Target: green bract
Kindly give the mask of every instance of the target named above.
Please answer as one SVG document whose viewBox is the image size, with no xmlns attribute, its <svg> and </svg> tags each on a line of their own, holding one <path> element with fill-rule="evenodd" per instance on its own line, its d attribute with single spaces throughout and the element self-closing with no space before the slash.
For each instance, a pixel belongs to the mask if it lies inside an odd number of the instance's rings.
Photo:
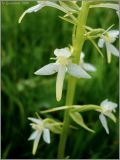
<svg viewBox="0 0 120 160">
<path fill-rule="evenodd" d="M 70 112 L 70 116 L 72 119 L 72 120 L 85 129 L 91 132 L 94 132 L 94 130 L 90 129 L 85 123 L 80 113 L 76 112 Z"/>
</svg>

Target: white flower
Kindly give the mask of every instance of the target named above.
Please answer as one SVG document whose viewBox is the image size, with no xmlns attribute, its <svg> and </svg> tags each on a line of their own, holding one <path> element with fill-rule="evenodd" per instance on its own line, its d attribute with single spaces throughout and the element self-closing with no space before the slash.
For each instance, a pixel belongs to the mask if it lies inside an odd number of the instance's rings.
<svg viewBox="0 0 120 160">
<path fill-rule="evenodd" d="M 33 153 L 34 156 L 37 150 L 38 144 L 40 140 L 42 134 L 43 132 L 43 140 L 47 143 L 49 144 L 50 142 L 50 132 L 48 128 L 46 128 L 44 123 L 42 119 L 30 118 L 31 117 L 27 118 L 34 123 L 31 123 L 32 128 L 36 130 L 31 134 L 31 135 L 28 140 L 34 140 L 32 153 Z"/>
<path fill-rule="evenodd" d="M 113 55 L 118 57 L 119 56 L 119 52 L 117 48 L 116 49 L 112 43 L 115 42 L 116 38 L 118 38 L 119 32 L 118 30 L 110 30 L 112 31 L 108 31 L 106 35 L 102 35 L 98 42 L 98 46 L 101 48 L 103 48 L 105 42 L 107 52 L 108 62 L 109 64 L 111 61 L 111 54 L 113 54 Z"/>
<path fill-rule="evenodd" d="M 47 65 L 46 65 L 40 69 L 35 72 L 36 75 L 51 75 L 57 72 L 58 72 L 57 76 L 56 85 L 56 97 L 57 101 L 61 101 L 60 100 L 62 96 L 63 83 L 65 75 L 66 72 L 70 73 L 69 74 L 78 78 L 91 78 L 89 74 L 80 67 L 79 65 L 71 63 L 70 57 L 71 55 L 71 53 L 68 48 L 65 48 L 61 49 L 55 49 L 54 54 L 55 55 L 57 60 L 56 61 L 55 63 L 51 63 Z"/>
<path fill-rule="evenodd" d="M 112 114 L 112 110 L 114 113 L 117 106 L 117 104 L 110 101 L 109 102 L 107 98 L 106 100 L 102 101 L 100 105 L 102 107 L 102 111 L 100 111 L 101 113 L 99 116 L 100 122 L 101 120 L 102 125 L 106 131 L 107 134 L 109 134 L 109 131 L 106 118 L 105 116 L 109 117 L 110 118 L 115 122 L 116 122 L 116 119 L 113 113 Z"/>
<path fill-rule="evenodd" d="M 32 7 L 31 7 L 25 11 L 23 13 L 19 19 L 18 23 L 19 22 L 20 24 L 22 20 L 26 13 L 36 12 L 46 6 L 47 6 L 51 7 L 56 8 L 66 13 L 66 10 L 62 7 L 54 2 L 46 1 L 41 1 L 37 3 L 40 3 L 36 5 Z"/>
<path fill-rule="evenodd" d="M 96 69 L 93 65 L 89 63 L 85 63 L 84 60 L 85 55 L 84 52 L 81 52 L 80 57 L 80 65 L 84 70 L 94 72 L 96 71 Z"/>
</svg>

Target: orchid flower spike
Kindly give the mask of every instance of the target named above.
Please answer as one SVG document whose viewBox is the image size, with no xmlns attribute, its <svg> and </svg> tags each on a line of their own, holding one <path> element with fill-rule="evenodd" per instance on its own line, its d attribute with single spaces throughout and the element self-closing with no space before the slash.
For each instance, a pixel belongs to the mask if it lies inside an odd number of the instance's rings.
<svg viewBox="0 0 120 160">
<path fill-rule="evenodd" d="M 62 11 L 66 13 L 66 10 L 62 7 L 54 2 L 46 1 L 39 1 L 38 4 L 32 7 L 31 7 L 23 12 L 23 13 L 20 17 L 18 22 L 21 23 L 22 20 L 26 13 L 29 13 L 36 12 L 46 6 L 53 7 L 53 8 L 57 8 L 57 9 Z"/>
<path fill-rule="evenodd" d="M 56 61 L 55 63 L 51 63 L 47 65 L 46 65 L 35 72 L 36 75 L 51 75 L 57 72 L 56 89 L 56 97 L 57 101 L 60 101 L 62 96 L 63 83 L 65 75 L 66 71 L 67 72 L 71 75 L 78 78 L 91 78 L 91 76 L 83 69 L 78 65 L 77 64 L 73 64 L 70 59 L 71 55 L 71 53 L 68 48 L 65 48 L 61 49 L 55 49 L 54 54 L 56 57 Z"/>
<path fill-rule="evenodd" d="M 117 106 L 117 104 L 110 101 L 109 102 L 107 98 L 106 100 L 102 101 L 100 105 L 102 107 L 102 111 L 100 111 L 101 113 L 99 116 L 100 121 L 102 125 L 106 131 L 107 134 L 109 134 L 109 129 L 107 123 L 106 117 L 105 116 L 109 117 L 110 118 L 115 122 L 116 122 L 116 118 L 112 112 L 113 111 L 114 113 Z"/>
<path fill-rule="evenodd" d="M 105 35 L 102 35 L 98 42 L 98 46 L 101 48 L 103 48 L 105 42 L 107 53 L 108 63 L 112 62 L 111 61 L 111 54 L 113 54 L 115 56 L 119 57 L 119 52 L 117 48 L 116 49 L 112 43 L 114 43 L 116 39 L 117 37 L 118 39 L 119 31 L 117 30 L 110 30 L 112 31 L 108 31 Z"/>
<path fill-rule="evenodd" d="M 85 56 L 84 52 L 81 52 L 80 57 L 80 64 L 81 68 L 82 68 L 87 71 L 95 72 L 96 70 L 96 69 L 92 64 L 84 62 L 84 58 Z"/>
<path fill-rule="evenodd" d="M 29 117 L 28 119 L 34 123 L 32 123 L 30 124 L 35 131 L 31 134 L 28 140 L 34 140 L 32 154 L 35 155 L 38 147 L 38 144 L 40 140 L 42 134 L 43 132 L 43 139 L 48 145 L 50 142 L 50 132 L 48 128 L 46 128 L 44 123 L 42 119 L 39 118 L 39 119 Z"/>
</svg>

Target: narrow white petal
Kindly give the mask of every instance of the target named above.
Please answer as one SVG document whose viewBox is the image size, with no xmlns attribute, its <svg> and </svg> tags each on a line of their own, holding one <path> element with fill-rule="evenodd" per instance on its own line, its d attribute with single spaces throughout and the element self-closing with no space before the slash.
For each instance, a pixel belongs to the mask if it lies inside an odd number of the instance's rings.
<svg viewBox="0 0 120 160">
<path fill-rule="evenodd" d="M 80 66 L 87 71 L 95 72 L 96 70 L 96 69 L 92 64 L 88 63 L 81 63 Z"/>
<path fill-rule="evenodd" d="M 61 56 L 66 57 L 67 58 L 71 56 L 71 52 L 67 49 L 69 48 L 65 48 L 61 49 L 55 49 L 54 54 L 54 55 L 58 57 Z"/>
<path fill-rule="evenodd" d="M 112 31 L 108 31 L 109 35 L 112 37 L 117 38 L 119 34 L 119 30 L 110 30 Z"/>
<path fill-rule="evenodd" d="M 49 144 L 50 142 L 50 133 L 49 129 L 45 128 L 43 131 L 43 138 L 45 142 Z"/>
<path fill-rule="evenodd" d="M 91 78 L 91 76 L 78 65 L 74 64 L 69 64 L 68 67 L 68 73 L 75 77 L 80 78 Z"/>
<path fill-rule="evenodd" d="M 33 132 L 28 139 L 29 140 L 33 140 L 37 137 L 38 133 L 37 129 L 36 131 Z"/>
<path fill-rule="evenodd" d="M 38 131 L 38 133 L 33 143 L 33 148 L 32 153 L 34 156 L 37 150 L 38 146 L 38 145 L 42 132 Z"/>
<path fill-rule="evenodd" d="M 110 118 L 113 122 L 116 122 L 116 118 L 113 113 L 109 112 L 110 113 L 106 113 L 105 115 Z"/>
<path fill-rule="evenodd" d="M 39 75 L 51 75 L 57 72 L 58 70 L 58 64 L 54 63 L 49 63 L 51 64 L 46 65 L 35 72 L 34 74 Z"/>
<path fill-rule="evenodd" d="M 56 85 L 56 97 L 57 101 L 60 101 L 62 96 L 63 83 L 65 75 L 66 69 L 66 67 L 62 65 L 59 65 L 59 68 L 57 76 Z"/>
<path fill-rule="evenodd" d="M 119 57 L 119 50 L 116 48 L 111 44 L 106 42 L 106 46 L 109 52 L 115 56 Z"/>
<path fill-rule="evenodd" d="M 29 120 L 37 124 L 42 125 L 43 123 L 44 122 L 40 119 L 28 117 Z"/>
<path fill-rule="evenodd" d="M 101 48 L 103 48 L 104 44 L 104 41 L 101 37 L 98 42 L 98 46 Z"/>
<path fill-rule="evenodd" d="M 107 134 L 109 134 L 109 131 L 106 118 L 105 117 L 103 114 L 100 114 L 99 117 L 100 120 L 102 125 L 106 131 Z"/>
<path fill-rule="evenodd" d="M 21 23 L 22 20 L 26 13 L 36 12 L 45 6 L 41 3 L 42 4 L 38 4 L 32 7 L 31 7 L 25 11 L 23 13 L 20 17 L 18 22 Z"/>
</svg>

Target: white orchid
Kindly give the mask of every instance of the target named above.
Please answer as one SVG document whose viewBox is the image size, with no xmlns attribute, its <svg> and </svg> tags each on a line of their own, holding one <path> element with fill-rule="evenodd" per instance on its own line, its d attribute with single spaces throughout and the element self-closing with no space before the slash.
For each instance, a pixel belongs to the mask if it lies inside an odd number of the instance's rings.
<svg viewBox="0 0 120 160">
<path fill-rule="evenodd" d="M 109 102 L 107 98 L 106 100 L 102 101 L 100 105 L 102 107 L 102 111 L 100 111 L 101 113 L 99 116 L 99 118 L 101 122 L 102 125 L 106 131 L 107 134 L 109 134 L 109 131 L 106 118 L 105 116 L 109 117 L 110 118 L 115 122 L 116 122 L 116 119 L 113 113 L 112 114 L 112 110 L 114 113 L 117 106 L 117 104 L 110 101 Z"/>
<path fill-rule="evenodd" d="M 96 69 L 92 64 L 84 62 L 85 55 L 84 52 L 81 52 L 80 57 L 80 65 L 84 70 L 94 72 L 96 71 Z"/>
<path fill-rule="evenodd" d="M 113 55 L 118 57 L 119 56 L 119 52 L 117 48 L 116 49 L 112 43 L 115 42 L 116 38 L 118 38 L 119 32 L 118 30 L 110 30 L 112 31 L 108 31 L 105 35 L 102 35 L 98 42 L 98 46 L 101 48 L 103 48 L 105 42 L 107 53 L 108 63 L 112 62 L 111 61 L 111 54 L 113 54 Z"/>
<path fill-rule="evenodd" d="M 34 130 L 35 128 L 35 130 L 31 135 L 28 140 L 34 140 L 32 153 L 33 153 L 34 156 L 37 150 L 38 144 L 40 140 L 42 134 L 43 132 L 43 140 L 47 143 L 49 144 L 50 142 L 50 132 L 48 128 L 47 129 L 42 119 L 39 118 L 39 119 L 29 117 L 28 119 L 34 123 L 29 124 L 31 125 Z"/>
<path fill-rule="evenodd" d="M 57 101 L 61 101 L 60 100 L 62 96 L 63 83 L 65 75 L 66 72 L 70 73 L 69 74 L 78 78 L 91 78 L 91 76 L 84 70 L 78 65 L 77 64 L 73 64 L 70 59 L 71 55 L 71 53 L 68 48 L 64 48 L 62 49 L 55 49 L 54 54 L 56 57 L 56 61 L 55 63 L 51 63 L 47 65 L 46 65 L 35 72 L 36 75 L 51 75 L 57 72 L 58 72 L 57 76 L 56 85 L 56 97 Z"/>
<path fill-rule="evenodd" d="M 31 7 L 25 11 L 23 13 L 19 19 L 18 23 L 19 22 L 20 24 L 22 20 L 26 13 L 29 13 L 36 12 L 46 6 L 52 7 L 62 11 L 65 13 L 67 13 L 67 11 L 62 7 L 54 2 L 46 1 L 38 1 L 38 4 L 32 7 Z"/>
</svg>

